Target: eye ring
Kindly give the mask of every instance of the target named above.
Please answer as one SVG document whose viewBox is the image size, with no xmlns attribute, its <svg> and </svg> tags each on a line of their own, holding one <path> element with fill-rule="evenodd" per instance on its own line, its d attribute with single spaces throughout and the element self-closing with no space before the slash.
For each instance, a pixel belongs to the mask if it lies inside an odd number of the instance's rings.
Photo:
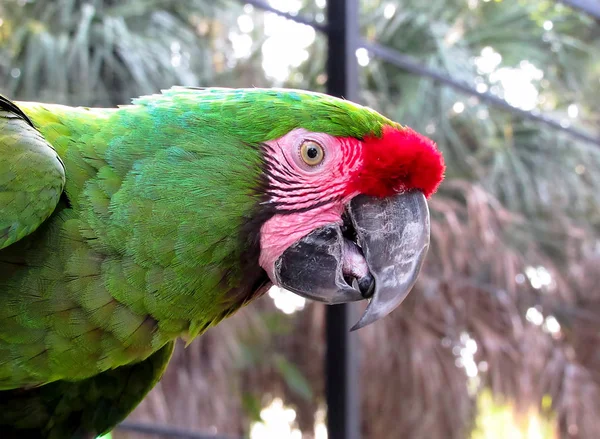
<svg viewBox="0 0 600 439">
<path fill-rule="evenodd" d="M 325 156 L 325 152 L 323 147 L 316 141 L 307 139 L 303 141 L 300 147 L 300 156 L 303 162 L 308 165 L 312 167 L 316 166 L 322 163 Z"/>
</svg>

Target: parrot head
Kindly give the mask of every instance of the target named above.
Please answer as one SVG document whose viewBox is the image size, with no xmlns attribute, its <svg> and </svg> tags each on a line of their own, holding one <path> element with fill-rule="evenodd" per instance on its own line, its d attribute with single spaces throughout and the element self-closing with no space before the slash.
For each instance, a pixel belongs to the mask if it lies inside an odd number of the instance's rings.
<svg viewBox="0 0 600 439">
<path fill-rule="evenodd" d="M 409 128 L 390 121 L 371 109 L 321 94 L 320 106 L 298 110 L 305 121 L 281 136 L 263 143 L 264 157 L 263 172 L 266 178 L 263 203 L 269 207 L 272 214 L 260 227 L 260 266 L 265 270 L 273 284 L 307 298 L 331 304 L 368 300 L 367 309 L 353 329 L 358 329 L 387 315 L 401 303 L 413 286 L 419 273 L 429 246 L 429 214 L 426 199 L 434 193 L 443 178 L 444 164 L 442 156 L 432 141 Z M 280 98 L 289 103 L 297 92 L 278 91 Z M 313 98 L 319 94 L 303 94 Z"/>
<path fill-rule="evenodd" d="M 206 161 L 205 171 L 217 170 L 222 179 L 219 200 L 214 218 L 224 214 L 238 220 L 242 253 L 234 258 L 241 266 L 239 279 L 230 277 L 230 285 L 262 285 L 267 276 L 273 284 L 304 297 L 331 304 L 368 300 L 368 307 L 355 329 L 380 319 L 399 305 L 414 285 L 429 246 L 429 214 L 426 200 L 436 191 L 443 178 L 445 168 L 442 155 L 431 140 L 409 128 L 392 121 L 370 108 L 320 93 L 287 89 L 174 88 L 159 95 L 134 100 L 134 104 L 156 113 L 156 132 L 168 132 L 170 136 L 156 140 L 156 144 L 177 142 L 181 147 L 201 149 L 200 159 Z M 265 290 L 253 287 L 231 295 L 236 303 L 247 303 Z M 191 199 L 204 191 L 195 190 L 187 193 L 185 205 L 194 211 Z M 212 232 L 210 227 L 196 231 L 201 236 Z M 216 242 L 223 248 L 218 254 L 227 252 L 220 237 Z M 235 182 L 241 179 L 247 181 L 243 187 Z M 244 190 L 244 197 L 239 197 L 238 186 Z M 181 184 L 171 177 L 169 185 Z M 189 183 L 193 188 L 197 181 L 195 176 Z M 224 221 L 211 227 L 226 226 Z"/>
</svg>

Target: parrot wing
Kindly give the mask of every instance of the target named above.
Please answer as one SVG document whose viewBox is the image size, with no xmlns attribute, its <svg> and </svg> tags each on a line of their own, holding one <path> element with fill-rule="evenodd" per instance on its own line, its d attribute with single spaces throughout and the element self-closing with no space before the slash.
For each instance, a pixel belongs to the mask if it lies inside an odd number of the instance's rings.
<svg viewBox="0 0 600 439">
<path fill-rule="evenodd" d="M 161 378 L 172 355 L 174 343 L 170 342 L 143 361 L 109 370 L 81 381 L 58 381 L 38 387 L 0 391 L 0 428 L 2 439 L 64 439 L 69 438 L 90 439 L 108 432 L 129 415 Z"/>
<path fill-rule="evenodd" d="M 52 213 L 57 205 L 65 185 L 65 168 L 57 153 L 35 128 L 29 118 L 13 103 L 0 95 L 0 249 L 5 248 L 36 230 Z"/>
</svg>

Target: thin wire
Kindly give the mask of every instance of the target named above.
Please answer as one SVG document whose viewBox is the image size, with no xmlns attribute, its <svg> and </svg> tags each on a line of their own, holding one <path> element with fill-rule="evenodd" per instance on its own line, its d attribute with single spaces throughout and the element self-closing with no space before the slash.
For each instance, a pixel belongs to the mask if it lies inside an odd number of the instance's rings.
<svg viewBox="0 0 600 439">
<path fill-rule="evenodd" d="M 151 435 L 158 435 L 180 439 L 242 439 L 241 437 L 223 436 L 194 432 L 166 426 L 151 424 L 131 422 L 125 421 L 117 426 L 116 429 Z"/>
<path fill-rule="evenodd" d="M 328 33 L 328 26 L 325 24 L 318 23 L 306 17 L 285 12 L 279 10 L 269 5 L 266 1 L 258 0 L 240 0 L 241 3 L 249 4 L 262 10 L 274 13 L 281 16 L 302 24 L 308 25 L 316 30 L 324 33 Z"/>
<path fill-rule="evenodd" d="M 437 82 L 447 85 L 462 92 L 471 95 L 476 96 L 481 100 L 519 115 L 524 118 L 534 120 L 566 133 L 575 138 L 600 146 L 600 137 L 595 137 L 581 130 L 564 126 L 559 122 L 554 119 L 537 112 L 526 111 L 511 105 L 508 102 L 489 93 L 481 93 L 465 83 L 459 81 L 432 69 L 415 62 L 413 58 L 402 54 L 397 51 L 378 44 L 362 41 L 361 46 L 376 56 L 402 69 L 418 75 L 430 78 Z"/>
<path fill-rule="evenodd" d="M 476 97 L 493 105 L 523 117 L 546 125 L 580 140 L 600 146 L 600 136 L 596 136 L 575 128 L 563 126 L 560 122 L 537 111 L 527 111 L 513 106 L 504 100 L 489 93 L 480 93 L 474 88 L 449 76 L 419 64 L 414 59 L 395 50 L 376 43 L 371 43 L 363 40 L 359 42 L 359 46 L 366 49 L 374 55 L 402 69 L 418 75 L 427 77 L 462 92 Z M 308 25 L 324 33 L 328 33 L 328 26 L 316 23 L 306 18 L 277 10 L 264 1 L 258 0 L 241 0 L 243 2 L 264 10 L 280 15 L 294 21 Z M 600 10 L 583 0 L 571 0 L 562 2 L 574 8 L 578 8 L 594 16 L 596 12 L 600 15 Z"/>
</svg>

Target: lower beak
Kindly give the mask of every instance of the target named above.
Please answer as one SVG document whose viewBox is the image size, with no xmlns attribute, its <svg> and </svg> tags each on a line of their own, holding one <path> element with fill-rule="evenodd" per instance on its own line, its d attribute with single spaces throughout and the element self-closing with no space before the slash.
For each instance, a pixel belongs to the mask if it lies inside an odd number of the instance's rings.
<svg viewBox="0 0 600 439">
<path fill-rule="evenodd" d="M 425 197 L 420 191 L 412 191 L 387 198 L 377 198 L 360 195 L 351 200 L 346 210 L 344 225 L 332 224 L 318 228 L 287 249 L 275 263 L 275 277 L 278 285 L 304 297 L 331 304 L 336 304 L 368 299 L 369 303 L 361 318 L 352 330 L 361 328 L 387 315 L 401 303 L 415 284 L 429 245 L 429 213 Z"/>
</svg>

